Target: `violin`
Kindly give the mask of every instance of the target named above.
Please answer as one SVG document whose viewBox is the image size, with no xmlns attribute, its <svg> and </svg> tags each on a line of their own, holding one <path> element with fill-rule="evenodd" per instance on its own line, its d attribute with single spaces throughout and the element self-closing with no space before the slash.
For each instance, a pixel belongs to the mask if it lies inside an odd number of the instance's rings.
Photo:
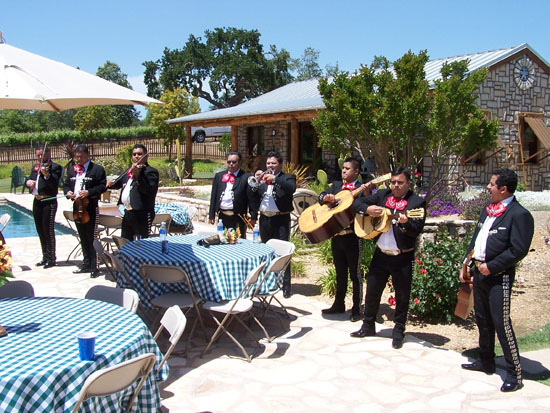
<svg viewBox="0 0 550 413">
<path fill-rule="evenodd" d="M 80 197 L 80 196 L 74 199 L 73 208 L 73 216 L 75 223 L 81 224 L 85 224 L 90 221 L 90 217 L 89 213 L 87 209 L 89 204 L 89 199 L 86 197 Z M 82 180 L 80 191 L 84 189 L 85 180 Z"/>
</svg>

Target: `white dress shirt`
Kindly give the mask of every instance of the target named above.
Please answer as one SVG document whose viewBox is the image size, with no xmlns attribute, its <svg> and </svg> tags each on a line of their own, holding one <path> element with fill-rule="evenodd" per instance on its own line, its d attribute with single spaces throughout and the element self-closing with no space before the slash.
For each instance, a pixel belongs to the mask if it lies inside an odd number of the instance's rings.
<svg viewBox="0 0 550 413">
<path fill-rule="evenodd" d="M 474 252 L 473 259 L 484 262 L 485 260 L 487 239 L 488 239 L 490 229 L 497 218 L 498 217 L 493 217 L 487 216 L 476 238 L 474 246 Z M 511 203 L 514 198 L 513 194 L 512 196 L 500 202 L 506 207 Z"/>
</svg>

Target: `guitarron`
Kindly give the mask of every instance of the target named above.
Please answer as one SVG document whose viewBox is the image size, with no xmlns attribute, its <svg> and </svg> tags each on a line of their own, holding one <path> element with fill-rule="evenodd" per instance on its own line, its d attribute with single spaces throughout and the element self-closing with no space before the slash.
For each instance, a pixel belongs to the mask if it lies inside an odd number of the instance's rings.
<svg viewBox="0 0 550 413">
<path fill-rule="evenodd" d="M 474 251 L 473 248 L 468 255 L 466 261 L 463 265 L 463 277 L 466 282 L 461 284 L 460 289 L 458 293 L 458 298 L 454 314 L 459 317 L 466 320 L 472 310 L 474 304 L 473 301 L 473 284 L 470 275 L 469 267 L 471 263 Z"/>
<path fill-rule="evenodd" d="M 318 243 L 329 239 L 350 225 L 353 219 L 355 213 L 351 207 L 355 198 L 359 195 L 361 189 L 360 187 L 352 191 L 343 190 L 335 195 L 336 201 L 330 205 L 317 203 L 309 207 L 300 214 L 298 221 L 300 230 L 311 243 Z M 369 183 L 377 184 L 391 179 L 391 174 L 389 173 L 373 180 Z"/>
</svg>

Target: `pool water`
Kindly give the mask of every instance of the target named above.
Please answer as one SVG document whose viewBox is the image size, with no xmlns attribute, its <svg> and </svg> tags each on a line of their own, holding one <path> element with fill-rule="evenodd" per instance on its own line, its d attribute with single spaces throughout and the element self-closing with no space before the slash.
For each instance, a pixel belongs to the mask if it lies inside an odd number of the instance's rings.
<svg viewBox="0 0 550 413">
<path fill-rule="evenodd" d="M 0 204 L 0 216 L 6 213 L 12 217 L 3 231 L 4 238 L 7 240 L 11 238 L 18 238 L 38 236 L 35 225 L 33 216 L 31 212 L 10 202 Z M 58 235 L 71 234 L 70 230 L 56 223 L 55 226 L 55 234 Z"/>
</svg>

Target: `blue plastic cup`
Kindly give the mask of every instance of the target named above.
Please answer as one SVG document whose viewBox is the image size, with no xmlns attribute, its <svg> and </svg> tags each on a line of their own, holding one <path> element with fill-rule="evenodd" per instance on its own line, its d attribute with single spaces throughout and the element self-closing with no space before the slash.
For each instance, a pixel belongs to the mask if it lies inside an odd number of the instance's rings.
<svg viewBox="0 0 550 413">
<path fill-rule="evenodd" d="M 87 361 L 94 360 L 95 352 L 95 345 L 96 333 L 92 332 L 81 332 L 76 334 L 77 339 L 78 339 L 80 360 Z"/>
</svg>

